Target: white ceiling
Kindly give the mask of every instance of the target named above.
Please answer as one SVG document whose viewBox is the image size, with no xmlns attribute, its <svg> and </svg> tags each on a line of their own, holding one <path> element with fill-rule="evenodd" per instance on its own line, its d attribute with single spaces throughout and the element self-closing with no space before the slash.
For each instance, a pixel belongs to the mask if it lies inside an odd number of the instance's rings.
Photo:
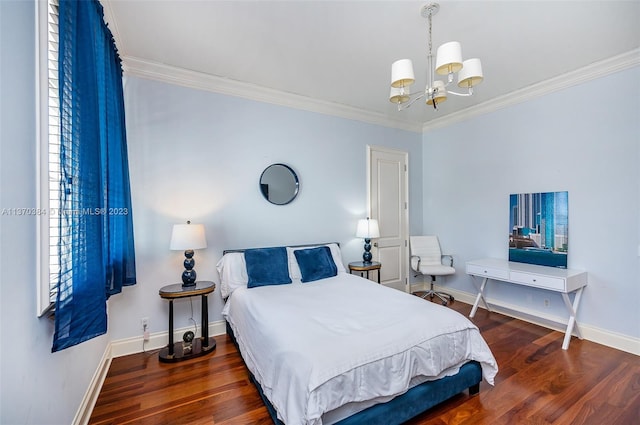
<svg viewBox="0 0 640 425">
<path fill-rule="evenodd" d="M 311 109 L 382 122 L 415 130 L 448 118 L 498 107 L 528 95 L 556 90 L 583 80 L 640 63 L 640 1 L 440 1 L 440 11 L 433 19 L 434 52 L 441 43 L 456 40 L 462 44 L 463 58 L 481 57 L 485 79 L 476 89 L 473 97 L 450 97 L 436 112 L 421 101 L 401 113 L 388 100 L 391 62 L 403 58 L 412 58 L 416 74 L 413 91 L 423 91 L 426 81 L 427 22 L 419 13 L 427 1 L 281 1 L 101 0 L 127 73 L 168 80 L 225 92 L 224 86 L 236 87 L 237 95 L 278 103 L 307 105 Z"/>
</svg>

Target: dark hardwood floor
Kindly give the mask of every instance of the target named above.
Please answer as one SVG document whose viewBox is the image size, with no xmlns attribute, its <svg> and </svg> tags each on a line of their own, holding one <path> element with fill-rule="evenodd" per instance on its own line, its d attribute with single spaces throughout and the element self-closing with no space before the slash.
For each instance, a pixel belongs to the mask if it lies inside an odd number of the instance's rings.
<svg viewBox="0 0 640 425">
<path fill-rule="evenodd" d="M 411 425 L 446 424 L 564 424 L 621 425 L 640 424 L 640 357 L 573 337 L 568 351 L 561 349 L 563 334 L 502 315 L 479 309 L 473 321 L 480 329 L 497 360 L 500 369 L 494 387 L 482 382 L 479 395 L 460 394 L 407 423 Z M 217 347 L 213 354 L 175 364 L 159 363 L 157 351 L 137 354 L 113 359 L 106 379 L 91 417 L 90 424 L 268 424 L 272 423 L 237 350 L 229 338 L 224 335 L 216 337 Z M 451 307 L 468 317 L 471 306 L 456 301 Z"/>
</svg>

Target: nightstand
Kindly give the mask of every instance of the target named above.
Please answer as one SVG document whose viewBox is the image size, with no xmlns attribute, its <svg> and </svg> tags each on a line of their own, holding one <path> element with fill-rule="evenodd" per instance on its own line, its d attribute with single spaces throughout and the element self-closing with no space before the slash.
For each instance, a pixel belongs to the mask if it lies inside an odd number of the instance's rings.
<svg viewBox="0 0 640 425">
<path fill-rule="evenodd" d="M 373 270 L 377 270 L 377 281 L 380 285 L 380 275 L 381 263 L 379 262 L 373 261 L 369 263 L 365 263 L 364 261 L 360 261 L 356 262 L 352 262 L 348 264 L 350 274 L 354 271 L 360 272 L 360 276 L 364 277 L 364 272 L 366 272 L 366 278 L 369 279 L 369 272 Z"/>
<path fill-rule="evenodd" d="M 160 350 L 159 357 L 160 361 L 165 362 L 176 362 L 204 355 L 213 351 L 216 346 L 215 338 L 208 335 L 208 310 L 207 295 L 211 293 L 215 290 L 215 283 L 210 281 L 197 281 L 195 286 L 184 287 L 181 283 L 164 286 L 159 291 L 160 297 L 169 301 L 169 342 L 168 346 Z M 190 332 L 185 333 L 185 341 L 174 343 L 173 304 L 174 299 L 197 296 L 201 296 L 202 309 L 201 324 L 201 338 L 190 338 L 194 335 Z"/>
</svg>

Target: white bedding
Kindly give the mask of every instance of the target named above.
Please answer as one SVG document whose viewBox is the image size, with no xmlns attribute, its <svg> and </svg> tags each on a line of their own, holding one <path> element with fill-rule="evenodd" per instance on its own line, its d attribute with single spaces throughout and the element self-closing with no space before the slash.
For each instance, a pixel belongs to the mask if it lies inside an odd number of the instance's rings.
<svg viewBox="0 0 640 425">
<path fill-rule="evenodd" d="M 236 289 L 227 300 L 223 315 L 233 329 L 245 362 L 278 413 L 278 417 L 288 425 L 303 424 L 322 425 L 322 415 L 348 403 L 359 402 L 402 394 L 418 382 L 455 374 L 460 366 L 470 360 L 481 362 L 484 379 L 491 384 L 497 372 L 495 359 L 474 324 L 455 311 L 346 273 L 340 273 L 335 277 L 304 283 Z"/>
</svg>

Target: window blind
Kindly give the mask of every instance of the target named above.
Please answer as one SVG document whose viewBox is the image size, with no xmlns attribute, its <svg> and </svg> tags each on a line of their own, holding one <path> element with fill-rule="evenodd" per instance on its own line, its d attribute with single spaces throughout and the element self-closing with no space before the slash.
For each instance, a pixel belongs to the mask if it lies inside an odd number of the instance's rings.
<svg viewBox="0 0 640 425">
<path fill-rule="evenodd" d="M 60 156 L 60 145 L 61 141 L 60 128 L 60 114 L 58 68 L 59 38 L 58 24 L 59 14 L 59 0 L 47 0 L 47 73 L 48 93 L 47 97 L 48 105 L 48 180 L 49 206 L 48 210 L 49 228 L 49 300 L 52 305 L 56 302 L 58 283 L 61 270 L 61 256 L 59 250 L 61 233 L 61 225 L 65 223 L 61 219 L 64 213 L 61 209 L 60 198 L 61 177 Z"/>
</svg>

